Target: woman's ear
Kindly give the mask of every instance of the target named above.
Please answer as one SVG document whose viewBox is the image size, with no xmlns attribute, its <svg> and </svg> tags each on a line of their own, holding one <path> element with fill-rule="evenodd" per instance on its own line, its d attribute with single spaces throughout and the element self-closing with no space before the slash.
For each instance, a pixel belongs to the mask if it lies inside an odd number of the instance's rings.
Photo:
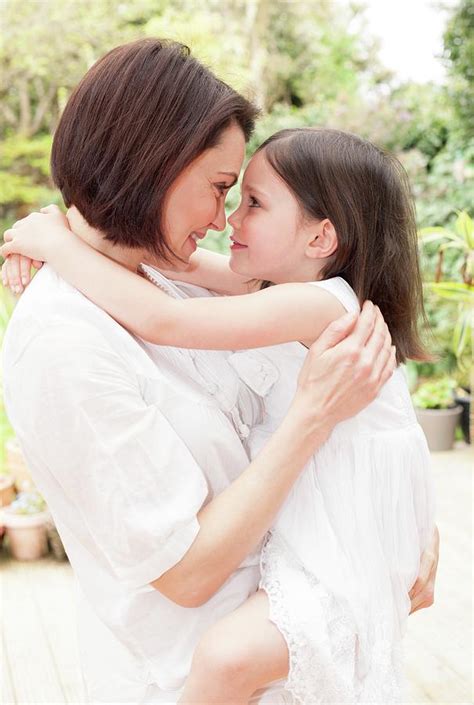
<svg viewBox="0 0 474 705">
<path fill-rule="evenodd" d="M 306 255 L 311 258 L 323 259 L 329 257 L 336 251 L 338 244 L 337 234 L 333 225 L 329 219 L 324 219 L 311 229 L 312 237 L 308 243 L 306 249 Z"/>
</svg>

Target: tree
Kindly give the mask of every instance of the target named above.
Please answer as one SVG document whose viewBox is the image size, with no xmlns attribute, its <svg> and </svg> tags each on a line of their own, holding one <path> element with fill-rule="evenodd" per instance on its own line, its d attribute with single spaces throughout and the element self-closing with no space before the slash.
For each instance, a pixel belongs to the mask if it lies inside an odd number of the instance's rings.
<svg viewBox="0 0 474 705">
<path fill-rule="evenodd" d="M 461 0 L 450 21 L 444 36 L 445 59 L 447 63 L 451 78 L 451 84 L 449 88 L 449 92 L 459 120 L 461 131 L 466 138 L 474 138 L 474 9 L 474 0 Z"/>
</svg>

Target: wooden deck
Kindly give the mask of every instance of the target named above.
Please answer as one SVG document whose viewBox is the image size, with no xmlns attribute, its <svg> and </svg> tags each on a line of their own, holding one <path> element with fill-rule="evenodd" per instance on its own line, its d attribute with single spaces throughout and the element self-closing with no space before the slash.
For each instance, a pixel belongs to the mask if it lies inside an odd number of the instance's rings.
<svg viewBox="0 0 474 705">
<path fill-rule="evenodd" d="M 467 704 L 472 702 L 472 484 L 474 466 L 474 452 L 464 446 L 451 452 L 432 455 L 437 486 L 438 520 L 442 544 L 435 607 L 415 613 L 410 619 L 407 641 L 407 672 L 410 684 L 409 703 L 426 703 Z M 49 558 L 33 563 L 23 563 L 11 560 L 4 554 L 0 559 L 1 642 L 0 657 L 2 665 L 1 700 L 2 705 L 36 703 L 85 703 L 75 640 L 74 588 L 70 565 Z"/>
</svg>

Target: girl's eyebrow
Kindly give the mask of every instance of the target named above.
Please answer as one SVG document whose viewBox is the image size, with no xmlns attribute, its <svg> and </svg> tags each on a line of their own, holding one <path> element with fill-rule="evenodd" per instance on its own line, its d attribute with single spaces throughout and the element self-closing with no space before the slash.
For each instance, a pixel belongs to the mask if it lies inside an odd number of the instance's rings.
<svg viewBox="0 0 474 705">
<path fill-rule="evenodd" d="M 233 180 L 230 186 L 230 187 L 237 183 L 238 177 L 238 175 L 234 172 L 230 172 L 220 171 L 219 174 L 221 174 L 232 177 Z"/>
<path fill-rule="evenodd" d="M 257 187 L 254 186 L 250 184 L 245 184 L 243 188 L 245 189 L 243 190 L 251 191 L 255 193 L 260 196 L 262 196 L 267 199 L 268 195 L 268 194 Z"/>
</svg>

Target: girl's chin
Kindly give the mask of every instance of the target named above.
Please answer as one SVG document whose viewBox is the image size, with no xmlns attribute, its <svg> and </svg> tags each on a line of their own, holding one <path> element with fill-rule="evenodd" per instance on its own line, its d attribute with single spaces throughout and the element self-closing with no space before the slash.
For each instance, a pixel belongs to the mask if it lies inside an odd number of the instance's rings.
<svg viewBox="0 0 474 705">
<path fill-rule="evenodd" d="M 246 262 L 244 258 L 234 257 L 231 251 L 229 262 L 229 266 L 232 271 L 236 274 L 243 276 L 250 280 L 254 279 L 259 280 L 264 280 L 267 278 L 260 272 L 253 271 L 247 260 Z"/>
</svg>

